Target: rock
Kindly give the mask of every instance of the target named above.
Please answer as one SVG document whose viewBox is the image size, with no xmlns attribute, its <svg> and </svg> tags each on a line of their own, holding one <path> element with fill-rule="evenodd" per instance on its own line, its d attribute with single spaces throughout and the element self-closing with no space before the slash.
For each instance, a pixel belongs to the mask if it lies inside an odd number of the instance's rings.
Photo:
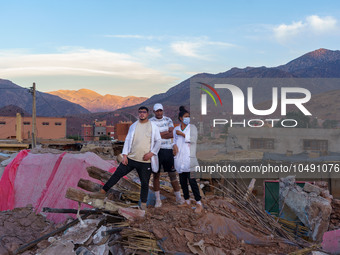
<svg viewBox="0 0 340 255">
<path fill-rule="evenodd" d="M 75 252 L 76 254 L 77 255 L 95 255 L 94 253 L 89 250 L 85 247 L 78 247 Z"/>
<path fill-rule="evenodd" d="M 319 196 L 315 196 L 315 192 L 309 193 L 305 192 L 295 184 L 295 177 L 289 176 L 290 177 L 280 179 L 280 207 L 282 208 L 283 204 L 294 212 L 296 216 L 300 219 L 303 224 L 310 229 L 310 237 L 315 241 L 321 241 L 324 232 L 328 230 L 330 215 L 332 211 L 331 203 L 327 200 Z M 309 187 L 307 190 L 311 190 Z"/>
<path fill-rule="evenodd" d="M 232 253 L 230 254 L 235 255 L 239 255 L 243 253 L 241 249 L 237 249 L 230 252 Z"/>
<path fill-rule="evenodd" d="M 103 225 L 104 226 L 102 226 L 98 229 L 93 237 L 93 243 L 96 245 L 101 245 L 107 242 L 110 236 L 109 235 L 105 235 L 104 237 L 103 232 L 105 232 L 107 229 L 107 227 Z"/>
<path fill-rule="evenodd" d="M 134 220 L 138 218 L 143 218 L 145 216 L 145 212 L 146 211 L 137 209 L 129 208 L 120 208 L 118 211 L 118 213 L 129 220 L 133 221 Z"/>
<path fill-rule="evenodd" d="M 74 251 L 74 244 L 70 241 L 66 242 L 56 241 L 50 246 L 44 250 L 42 251 L 40 255 L 61 255 L 59 254 L 68 255 L 72 255 L 76 254 Z"/>
<path fill-rule="evenodd" d="M 37 244 L 37 247 L 41 249 L 45 249 L 52 244 L 47 240 L 44 240 L 40 242 Z"/>
<path fill-rule="evenodd" d="M 4 246 L 0 245 L 0 254 L 3 255 L 9 255 L 9 252 L 8 251 Z"/>
<path fill-rule="evenodd" d="M 94 253 L 92 254 L 99 255 L 108 255 L 109 253 L 109 248 L 107 244 L 102 244 L 104 245 L 98 245 L 100 246 L 97 245 L 89 246 L 89 250 L 92 252 Z"/>
<path fill-rule="evenodd" d="M 124 249 L 122 245 L 118 244 L 116 244 L 110 247 L 109 248 L 109 249 L 112 254 L 119 255 L 124 255 L 126 254 Z"/>
<path fill-rule="evenodd" d="M 303 188 L 303 192 L 304 191 L 308 193 L 315 193 L 317 196 L 320 195 L 321 191 L 322 191 L 321 188 L 318 187 L 307 182 L 306 182 Z"/>
</svg>

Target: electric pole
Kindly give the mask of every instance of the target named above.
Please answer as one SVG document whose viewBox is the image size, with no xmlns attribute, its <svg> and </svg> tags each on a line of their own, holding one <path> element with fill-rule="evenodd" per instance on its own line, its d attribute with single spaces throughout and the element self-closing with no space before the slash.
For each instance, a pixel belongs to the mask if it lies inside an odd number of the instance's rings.
<svg viewBox="0 0 340 255">
<path fill-rule="evenodd" d="M 33 97 L 32 110 L 32 149 L 36 147 L 36 114 L 36 85 L 37 84 L 33 83 L 33 87 L 30 88 L 30 93 L 31 93 Z"/>
</svg>

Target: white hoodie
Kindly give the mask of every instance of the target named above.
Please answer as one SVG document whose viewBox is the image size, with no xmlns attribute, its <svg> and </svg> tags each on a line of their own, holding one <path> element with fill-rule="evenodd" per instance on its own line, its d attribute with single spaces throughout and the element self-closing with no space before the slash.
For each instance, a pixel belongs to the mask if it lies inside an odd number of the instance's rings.
<svg viewBox="0 0 340 255">
<path fill-rule="evenodd" d="M 152 130 L 151 135 L 151 146 L 150 151 L 154 154 L 156 154 L 151 157 L 151 167 L 153 172 L 157 173 L 159 168 L 158 157 L 157 153 L 158 154 L 161 144 L 161 138 L 158 126 L 153 122 L 151 121 Z M 130 126 L 128 133 L 126 137 L 122 153 L 123 155 L 127 155 L 131 152 L 131 148 L 133 139 L 135 132 L 136 126 L 139 120 L 138 120 Z"/>
<path fill-rule="evenodd" d="M 178 152 L 174 158 L 174 166 L 178 173 L 194 171 L 195 167 L 199 165 L 196 156 L 197 131 L 197 127 L 189 123 L 186 127 L 182 132 L 180 125 L 173 129 L 174 144 L 176 144 L 178 148 Z M 185 138 L 182 136 L 176 134 L 177 129 L 185 134 Z"/>
</svg>

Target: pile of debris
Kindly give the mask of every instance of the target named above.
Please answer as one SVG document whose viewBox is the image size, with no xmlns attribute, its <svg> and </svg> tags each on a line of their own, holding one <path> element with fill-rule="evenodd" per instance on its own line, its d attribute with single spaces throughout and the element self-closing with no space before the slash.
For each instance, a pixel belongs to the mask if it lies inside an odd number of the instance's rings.
<svg viewBox="0 0 340 255">
<path fill-rule="evenodd" d="M 0 254 L 10 252 L 27 254 L 98 254 L 102 255 L 115 254 L 192 254 L 289 254 L 307 247 L 311 251 L 320 249 L 309 242 L 286 230 L 279 221 L 265 212 L 247 186 L 226 179 L 224 184 L 218 182 L 214 189 L 220 194 L 203 197 L 204 212 L 200 214 L 194 213 L 195 203 L 187 207 L 178 207 L 175 203 L 175 199 L 168 179 L 162 179 L 161 194 L 164 199 L 162 208 L 154 208 L 150 203 L 146 212 L 138 209 L 140 186 L 138 177 L 132 172 L 116 184 L 108 193 L 105 199 L 97 193 L 111 176 L 112 165 L 90 153 L 79 155 L 54 155 L 50 150 L 48 156 L 58 163 L 48 160 L 53 178 L 46 176 L 50 186 L 62 189 L 59 194 L 58 200 L 66 199 L 62 204 L 67 207 L 69 202 L 79 206 L 59 209 L 41 208 L 44 215 L 74 215 L 62 224 L 54 225 L 41 215 L 36 215 L 32 208 L 16 209 L 0 213 L 0 230 L 4 229 L 0 237 Z M 296 187 L 294 177 L 280 180 L 280 208 L 284 215 L 288 215 L 287 209 L 292 210 L 304 224 L 309 232 L 312 239 L 319 242 L 323 232 L 327 231 L 330 217 L 330 224 L 338 227 L 340 202 L 329 195 L 324 189 L 312 184 L 306 184 L 304 188 Z M 67 167 L 72 163 L 80 167 L 75 173 L 71 173 L 75 180 L 71 182 Z M 40 156 L 36 154 L 23 159 L 29 166 L 32 159 L 36 159 Z M 38 199 L 39 207 L 53 206 L 54 204 L 39 203 L 49 198 Z M 65 188 L 60 183 L 59 175 L 67 178 Z M 18 167 L 18 173 L 29 174 Z M 33 229 L 38 231 L 34 234 L 26 234 Z M 148 199 L 152 203 L 152 190 Z M 105 170 L 99 169 L 98 165 L 105 166 Z M 87 207 L 81 210 L 81 203 Z M 44 173 L 48 173 L 46 164 Z M 10 232 L 11 227 L 17 232 Z M 51 192 L 55 198 L 57 193 Z M 37 166 L 32 166 L 36 172 Z M 49 194 L 46 189 L 45 196 Z"/>
<path fill-rule="evenodd" d="M 329 230 L 335 230 L 340 229 L 340 200 L 338 199 L 333 199 L 331 204 L 332 208 L 332 212 L 330 216 L 330 221 Z"/>
<path fill-rule="evenodd" d="M 310 245 L 303 240 L 297 239 L 282 229 L 280 225 L 270 216 L 257 206 L 256 198 L 250 195 L 244 198 L 245 191 L 238 187 L 234 187 L 234 194 L 227 194 L 228 190 L 222 188 L 221 192 L 229 196 L 225 197 L 212 196 L 204 198 L 205 212 L 197 215 L 191 207 L 179 207 L 175 205 L 173 196 L 169 194 L 169 189 L 164 189 L 160 192 L 167 198 L 160 209 L 149 206 L 147 212 L 134 208 L 139 198 L 139 185 L 134 174 L 122 179 L 109 193 L 108 198 L 103 199 L 95 193 L 87 193 L 79 189 L 69 188 L 65 197 L 78 202 L 91 205 L 105 213 L 94 222 L 80 219 L 81 223 L 58 238 L 45 250 L 40 254 L 56 254 L 58 249 L 63 248 L 62 253 L 66 254 L 75 250 L 82 253 L 76 254 L 108 254 L 109 250 L 113 254 L 156 254 L 160 253 L 171 254 L 178 252 L 185 254 L 276 254 L 291 252 Z M 103 182 L 107 181 L 112 174 L 95 167 L 87 167 L 89 176 Z M 90 180 L 80 179 L 77 186 L 91 192 L 97 192 L 103 186 Z"/>
<path fill-rule="evenodd" d="M 89 144 L 84 144 L 84 145 L 81 150 L 82 153 L 87 152 L 92 152 L 104 159 L 111 160 L 115 158 L 113 149 L 111 143 L 107 144 L 101 144 L 95 145 L 97 144 L 93 144 L 87 143 Z"/>
</svg>

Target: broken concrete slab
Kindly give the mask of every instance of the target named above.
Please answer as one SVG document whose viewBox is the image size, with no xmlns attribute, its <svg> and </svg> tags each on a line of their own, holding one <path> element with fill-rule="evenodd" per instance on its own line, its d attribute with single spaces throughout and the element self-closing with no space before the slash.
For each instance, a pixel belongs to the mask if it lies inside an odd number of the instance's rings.
<svg viewBox="0 0 340 255">
<path fill-rule="evenodd" d="M 89 250 L 95 254 L 98 255 L 108 255 L 110 250 L 109 249 L 108 245 L 107 244 L 103 244 L 101 245 L 95 245 L 89 246 Z"/>
<path fill-rule="evenodd" d="M 332 211 L 331 203 L 326 199 L 316 195 L 314 192 L 310 193 L 303 191 L 300 187 L 295 184 L 295 176 L 289 176 L 288 177 L 280 179 L 280 210 L 284 206 L 289 208 L 301 221 L 305 226 L 309 228 L 310 232 L 310 237 L 315 241 L 321 241 L 324 232 L 328 230 L 330 215 Z"/>
<path fill-rule="evenodd" d="M 308 193 L 312 193 L 312 192 L 316 194 L 316 195 L 320 195 L 321 191 L 322 191 L 320 187 L 319 189 L 319 187 L 307 182 L 306 182 L 303 188 L 303 192 L 304 191 Z"/>
<path fill-rule="evenodd" d="M 66 255 L 73 255 L 77 254 L 74 251 L 74 245 L 70 240 L 68 241 L 60 241 L 60 240 L 53 243 L 47 248 L 43 250 L 40 254 L 41 255 L 59 255 L 61 254 Z"/>
<path fill-rule="evenodd" d="M 85 247 L 81 246 L 82 247 L 78 247 L 75 252 L 76 254 L 77 255 L 95 255 L 94 253 L 89 250 Z"/>
<path fill-rule="evenodd" d="M 104 235 L 105 231 L 107 231 L 107 227 L 103 225 L 104 226 L 102 226 L 98 229 L 93 237 L 93 243 L 96 245 L 101 245 L 107 242 L 110 237 L 109 235 Z"/>
<path fill-rule="evenodd" d="M 93 233 L 97 230 L 98 224 L 100 223 L 101 219 L 87 219 L 85 220 L 84 221 L 85 225 L 79 224 L 76 225 L 68 229 L 66 233 L 62 237 L 63 240 L 70 240 L 75 244 L 83 244 L 87 242 L 91 237 Z"/>
</svg>

